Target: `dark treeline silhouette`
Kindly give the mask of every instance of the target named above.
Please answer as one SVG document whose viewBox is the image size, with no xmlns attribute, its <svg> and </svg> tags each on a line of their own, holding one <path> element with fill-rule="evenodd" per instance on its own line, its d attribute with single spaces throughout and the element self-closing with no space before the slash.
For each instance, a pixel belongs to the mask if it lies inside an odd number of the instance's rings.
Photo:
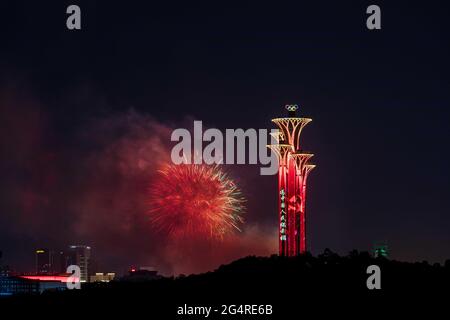
<svg viewBox="0 0 450 320">
<path fill-rule="evenodd" d="M 149 319 L 158 314 L 157 319 L 199 319 L 203 317 L 180 317 L 177 313 L 177 308 L 186 304 L 190 306 L 209 306 L 221 310 L 221 304 L 255 304 L 260 305 L 269 304 L 273 306 L 273 315 L 264 317 L 239 315 L 227 316 L 216 314 L 208 318 L 279 319 L 289 316 L 298 316 L 313 310 L 317 316 L 329 315 L 360 316 L 365 317 L 363 313 L 357 313 L 355 308 L 362 308 L 370 314 L 383 314 L 395 309 L 405 314 L 414 314 L 417 308 L 427 308 L 430 298 L 436 306 L 446 306 L 450 290 L 450 259 L 443 265 L 422 262 L 410 263 L 372 257 L 369 253 L 354 250 L 346 256 L 340 256 L 327 248 L 324 253 L 315 257 L 308 253 L 297 257 L 289 258 L 276 256 L 266 257 L 249 256 L 220 267 L 213 272 L 196 275 L 172 277 L 140 282 L 115 281 L 108 283 L 98 283 L 86 284 L 82 290 L 70 290 L 59 292 L 46 292 L 37 296 L 19 296 L 2 299 L 0 304 L 16 307 L 24 305 L 34 308 L 60 308 L 77 312 L 78 308 L 87 308 L 102 315 L 124 311 L 147 315 Z M 365 284 L 369 275 L 366 271 L 369 265 L 378 265 L 381 270 L 381 290 L 369 290 Z"/>
</svg>

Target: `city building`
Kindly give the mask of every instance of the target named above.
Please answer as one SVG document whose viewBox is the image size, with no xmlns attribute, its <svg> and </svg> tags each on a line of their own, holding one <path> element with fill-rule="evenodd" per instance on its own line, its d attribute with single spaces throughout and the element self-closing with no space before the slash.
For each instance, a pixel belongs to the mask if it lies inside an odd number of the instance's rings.
<svg viewBox="0 0 450 320">
<path fill-rule="evenodd" d="M 3 262 L 2 257 L 3 253 L 4 252 L 0 251 L 0 277 L 5 277 L 9 275 L 9 267 L 3 264 Z"/>
<path fill-rule="evenodd" d="M 95 275 L 90 276 L 90 282 L 108 282 L 113 281 L 116 275 L 115 273 L 95 273 Z"/>
<path fill-rule="evenodd" d="M 39 275 L 54 274 L 65 273 L 67 268 L 68 258 L 64 251 L 47 249 L 48 248 L 39 248 L 35 250 L 35 273 Z"/>
<path fill-rule="evenodd" d="M 124 276 L 119 281 L 136 282 L 147 281 L 154 280 L 162 278 L 161 277 L 156 270 L 152 267 L 141 267 L 139 268 L 131 267 L 128 273 L 128 275 Z"/>
<path fill-rule="evenodd" d="M 52 262 L 51 269 L 53 274 L 55 274 L 66 273 L 68 260 L 66 253 L 63 251 L 59 250 L 57 251 L 53 251 L 51 252 Z"/>
<path fill-rule="evenodd" d="M 0 276 L 0 296 L 19 294 L 34 294 L 39 293 L 39 283 L 33 280 L 25 279 L 18 277 L 4 277 Z"/>
<path fill-rule="evenodd" d="M 35 270 L 36 274 L 47 274 L 51 273 L 51 266 L 52 264 L 50 250 L 49 250 L 45 248 L 39 248 L 35 250 Z"/>
<path fill-rule="evenodd" d="M 278 176 L 278 204 L 279 226 L 279 256 L 295 256 L 307 251 L 306 238 L 306 211 L 305 211 L 307 179 L 310 172 L 316 166 L 308 161 L 314 154 L 303 151 L 300 141 L 300 136 L 303 129 L 313 119 L 300 117 L 296 117 L 297 105 L 287 105 L 288 117 L 271 119 L 278 127 L 280 131 L 271 134 L 277 143 L 266 146 L 274 151 L 278 158 L 279 165 Z"/>
<path fill-rule="evenodd" d="M 0 277 L 5 277 L 9 276 L 10 272 L 9 267 L 5 265 L 0 265 Z"/>
<path fill-rule="evenodd" d="M 59 275 L 25 275 L 14 277 L 24 280 L 36 282 L 38 287 L 37 292 L 41 293 L 48 290 L 58 290 L 58 291 L 67 289 L 67 283 L 69 280 L 69 274 L 63 274 Z"/>
<path fill-rule="evenodd" d="M 80 267 L 80 282 L 89 282 L 90 268 L 91 251 L 91 247 L 84 245 L 72 245 L 68 247 L 67 256 L 67 266 L 72 265 L 76 265 Z"/>
<path fill-rule="evenodd" d="M 49 290 L 58 290 L 58 291 L 67 289 L 67 282 L 69 278 L 69 274 L 56 276 L 48 275 L 13 276 L 7 277 L 0 277 L 0 295 L 32 294 L 37 294 L 42 293 Z"/>
</svg>

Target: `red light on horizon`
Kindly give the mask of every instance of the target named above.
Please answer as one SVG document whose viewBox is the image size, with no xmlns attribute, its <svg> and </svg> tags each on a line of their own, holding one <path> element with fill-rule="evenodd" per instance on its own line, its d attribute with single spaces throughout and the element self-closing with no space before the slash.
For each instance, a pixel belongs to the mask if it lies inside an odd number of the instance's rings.
<svg viewBox="0 0 450 320">
<path fill-rule="evenodd" d="M 69 280 L 69 276 L 49 276 L 41 275 L 37 275 L 35 276 L 19 276 L 20 278 L 32 280 L 45 281 L 57 281 L 65 283 L 67 282 L 79 282 L 79 279 L 76 277 L 70 277 L 70 281 Z"/>
</svg>

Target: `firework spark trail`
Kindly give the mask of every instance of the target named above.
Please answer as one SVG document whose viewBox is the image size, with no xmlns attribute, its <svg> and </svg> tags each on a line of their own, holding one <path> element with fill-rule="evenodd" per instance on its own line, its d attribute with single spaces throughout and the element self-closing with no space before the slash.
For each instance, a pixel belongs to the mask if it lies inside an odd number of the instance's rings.
<svg viewBox="0 0 450 320">
<path fill-rule="evenodd" d="M 189 164 L 181 165 L 167 165 L 160 171 L 155 183 L 150 187 L 149 212 L 150 220 L 155 228 L 160 232 L 164 232 L 173 238 L 197 237 L 204 238 L 220 238 L 239 229 L 239 225 L 243 223 L 242 213 L 244 209 L 244 200 L 240 191 L 231 179 L 217 166 Z"/>
</svg>

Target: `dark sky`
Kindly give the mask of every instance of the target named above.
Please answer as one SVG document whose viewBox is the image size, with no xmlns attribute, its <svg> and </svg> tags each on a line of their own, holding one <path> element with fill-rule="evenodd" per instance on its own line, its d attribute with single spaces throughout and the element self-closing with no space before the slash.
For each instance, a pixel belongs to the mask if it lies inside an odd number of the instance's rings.
<svg viewBox="0 0 450 320">
<path fill-rule="evenodd" d="M 158 166 L 158 160 L 169 156 L 171 128 L 189 125 L 192 119 L 202 120 L 205 127 L 230 128 L 271 128 L 270 118 L 284 115 L 283 104 L 300 103 L 302 114 L 314 119 L 302 135 L 305 148 L 314 152 L 317 168 L 309 178 L 308 233 L 310 250 L 315 254 L 327 247 L 344 254 L 352 249 L 369 250 L 375 241 L 387 241 L 394 259 L 442 261 L 450 256 L 450 154 L 448 148 L 450 128 L 448 5 L 444 1 L 398 2 L 339 1 L 254 2 L 232 6 L 225 2 L 212 1 L 208 5 L 185 2 L 157 5 L 150 1 L 105 2 L 91 1 L 2 1 L 0 5 L 0 104 L 1 162 L 0 248 L 7 263 L 19 270 L 33 269 L 33 248 L 41 246 L 60 248 L 72 243 L 90 244 L 101 268 L 120 270 L 131 264 L 153 264 L 166 272 L 201 271 L 245 254 L 269 254 L 276 243 L 276 177 L 259 175 L 257 166 L 229 166 L 225 168 L 237 182 L 248 199 L 245 234 L 232 245 L 224 244 L 222 256 L 212 258 L 199 252 L 176 259 L 177 251 L 153 234 L 145 223 L 145 191 Z M 77 3 L 82 9 L 82 31 L 66 30 L 66 6 Z M 382 30 L 368 31 L 365 25 L 367 5 L 379 4 L 382 11 Z M 261 238 L 270 243 L 260 248 Z"/>
</svg>

